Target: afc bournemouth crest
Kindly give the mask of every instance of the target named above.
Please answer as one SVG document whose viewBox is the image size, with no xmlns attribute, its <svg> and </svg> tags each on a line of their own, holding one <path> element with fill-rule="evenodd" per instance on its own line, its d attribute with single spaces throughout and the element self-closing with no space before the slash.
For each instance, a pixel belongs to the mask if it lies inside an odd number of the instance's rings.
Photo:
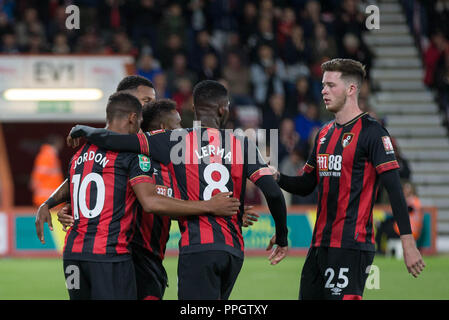
<svg viewBox="0 0 449 320">
<path fill-rule="evenodd" d="M 354 134 L 352 133 L 344 133 L 343 137 L 342 138 L 342 142 L 341 140 L 343 148 L 347 147 L 352 141 L 354 136 Z"/>
</svg>

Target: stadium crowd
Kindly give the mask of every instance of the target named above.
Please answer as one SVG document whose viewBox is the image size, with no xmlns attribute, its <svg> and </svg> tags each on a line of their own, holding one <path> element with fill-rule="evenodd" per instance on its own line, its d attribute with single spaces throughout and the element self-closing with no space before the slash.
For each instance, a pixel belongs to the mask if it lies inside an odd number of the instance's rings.
<svg viewBox="0 0 449 320">
<path fill-rule="evenodd" d="M 146 77 L 154 83 L 158 98 L 170 98 L 176 101 L 185 127 L 192 125 L 192 88 L 198 81 L 209 79 L 221 81 L 230 91 L 232 102 L 230 127 L 279 129 L 279 157 L 280 171 L 293 175 L 303 167 L 316 131 L 331 115 L 325 112 L 321 97 L 321 64 L 332 58 L 339 57 L 356 59 L 366 65 L 369 77 L 372 55 L 362 39 L 362 33 L 365 29 L 364 4 L 359 0 L 287 0 L 275 1 L 197 0 L 181 1 L 153 0 L 107 1 L 85 0 L 72 1 L 2 0 L 0 4 L 0 52 L 4 54 L 126 54 L 135 57 L 135 73 Z M 75 3 L 80 9 L 80 29 L 67 30 L 65 7 Z M 360 106 L 368 112 L 367 97 L 371 89 L 367 80 L 360 95 Z M 297 197 L 292 203 L 309 203 L 315 200 Z M 254 193 L 254 204 L 259 202 L 259 195 Z"/>
</svg>

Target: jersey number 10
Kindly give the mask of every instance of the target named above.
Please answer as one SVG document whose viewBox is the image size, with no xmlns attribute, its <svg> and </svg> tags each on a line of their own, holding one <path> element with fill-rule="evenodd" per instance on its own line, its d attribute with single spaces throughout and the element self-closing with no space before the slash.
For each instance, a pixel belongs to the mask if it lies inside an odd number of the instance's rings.
<svg viewBox="0 0 449 320">
<path fill-rule="evenodd" d="M 99 215 L 103 209 L 105 200 L 105 184 L 102 176 L 96 173 L 89 173 L 81 181 L 81 175 L 77 174 L 73 175 L 71 183 L 73 184 L 73 216 L 75 220 L 79 219 L 79 211 L 85 217 L 89 219 L 95 217 Z M 91 182 L 96 184 L 97 194 L 95 204 L 92 209 L 87 208 L 86 200 L 87 188 Z"/>
</svg>

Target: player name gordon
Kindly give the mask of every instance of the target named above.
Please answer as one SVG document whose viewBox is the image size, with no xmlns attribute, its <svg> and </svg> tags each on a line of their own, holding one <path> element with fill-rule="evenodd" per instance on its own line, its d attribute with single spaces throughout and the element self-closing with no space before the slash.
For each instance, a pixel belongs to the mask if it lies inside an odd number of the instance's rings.
<svg viewBox="0 0 449 320">
<path fill-rule="evenodd" d="M 76 167 L 87 161 L 93 161 L 105 168 L 105 167 L 109 161 L 109 159 L 107 159 L 107 157 L 100 153 L 96 153 L 93 151 L 88 151 L 90 152 L 86 152 L 78 157 L 74 162 L 74 166 L 73 169 L 76 169 Z"/>
<path fill-rule="evenodd" d="M 187 304 L 187 306 L 182 306 L 180 309 L 180 315 L 203 315 L 208 317 L 208 318 L 212 317 L 214 313 L 222 313 L 226 315 L 266 315 L 268 310 L 268 305 L 258 305 L 244 304 L 240 305 L 236 304 L 226 304 L 222 306 L 215 307 L 209 306 L 202 306 Z"/>
</svg>

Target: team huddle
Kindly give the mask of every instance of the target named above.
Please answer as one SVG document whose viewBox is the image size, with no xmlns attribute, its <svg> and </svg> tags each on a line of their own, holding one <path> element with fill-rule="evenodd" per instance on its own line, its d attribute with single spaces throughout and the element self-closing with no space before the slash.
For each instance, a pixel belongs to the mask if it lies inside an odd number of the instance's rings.
<svg viewBox="0 0 449 320">
<path fill-rule="evenodd" d="M 375 251 L 372 212 L 379 182 L 383 183 L 390 197 L 394 217 L 398 224 L 404 251 L 404 260 L 409 272 L 416 277 L 425 266 L 411 234 L 410 222 L 397 170 L 399 166 L 388 144 L 389 134 L 377 121 L 359 109 L 357 99 L 364 76 L 364 67 L 357 61 L 346 59 L 335 59 L 323 64 L 323 99 L 327 110 L 335 114 L 335 119 L 322 127 L 318 133 L 310 156 L 301 175 L 296 177 L 285 176 L 266 164 L 252 140 L 224 129 L 229 115 L 229 99 L 227 89 L 219 82 L 207 80 L 197 84 L 193 91 L 193 109 L 202 126 L 180 129 L 181 120 L 174 101 L 166 99 L 156 100 L 154 87 L 150 81 L 140 76 L 128 76 L 122 80 L 106 106 L 106 129 L 99 129 L 80 125 L 74 126 L 66 140 L 70 146 L 79 148 L 70 161 L 68 178 L 37 211 L 36 228 L 39 239 L 44 243 L 43 226 L 45 222 L 51 227 L 50 209 L 64 202 L 69 203 L 58 212 L 58 218 L 67 231 L 63 252 L 64 271 L 69 266 L 76 266 L 80 272 L 80 286 L 68 289 L 70 299 L 134 299 L 161 300 L 168 282 L 163 261 L 172 218 L 178 220 L 180 232 L 178 268 L 178 299 L 228 299 L 243 264 L 244 250 L 242 227 L 251 225 L 257 214 L 244 205 L 246 182 L 248 178 L 262 191 L 275 224 L 275 234 L 268 242 L 271 264 L 278 264 L 288 253 L 287 207 L 281 189 L 304 197 L 318 188 L 317 218 L 310 247 L 300 280 L 299 299 L 361 299 L 367 276 L 366 270 L 372 263 Z M 346 281 L 333 283 L 328 274 L 332 272 Z"/>
</svg>

